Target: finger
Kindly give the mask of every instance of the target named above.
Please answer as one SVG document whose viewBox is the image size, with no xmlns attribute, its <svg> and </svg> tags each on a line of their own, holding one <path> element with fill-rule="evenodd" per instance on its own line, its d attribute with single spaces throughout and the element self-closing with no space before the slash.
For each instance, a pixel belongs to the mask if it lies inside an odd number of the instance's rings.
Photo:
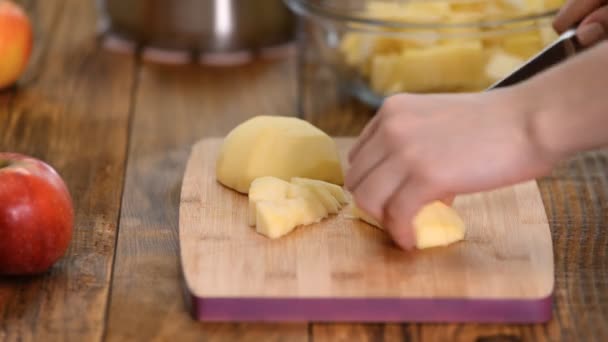
<svg viewBox="0 0 608 342">
<path fill-rule="evenodd" d="M 407 176 L 407 172 L 400 159 L 391 156 L 381 163 L 364 178 L 353 192 L 357 206 L 362 209 L 381 223 L 383 220 L 384 208 L 386 204 Z"/>
<path fill-rule="evenodd" d="M 591 46 L 600 41 L 604 39 L 606 35 L 606 31 L 601 24 L 596 22 L 592 22 L 581 27 L 577 30 L 577 37 L 580 44 L 586 47 Z"/>
<path fill-rule="evenodd" d="M 354 160 L 346 176 L 345 185 L 351 192 L 355 190 L 362 179 L 382 161 L 387 157 L 389 152 L 384 145 L 382 136 L 379 134 L 375 134 L 369 139 L 368 143 L 362 146 L 360 151 Z"/>
<path fill-rule="evenodd" d="M 448 194 L 450 195 L 443 196 L 440 200 L 440 201 L 449 206 L 452 206 L 455 199 L 455 195 L 453 194 Z"/>
<path fill-rule="evenodd" d="M 581 26 L 595 22 L 601 24 L 605 29 L 608 28 L 608 0 L 605 5 L 597 9 L 587 16 L 585 18 L 581 23 L 580 27 Z"/>
<path fill-rule="evenodd" d="M 558 33 L 562 33 L 572 27 L 577 23 L 582 21 L 586 16 L 602 5 L 604 0 L 568 0 L 556 16 L 553 23 L 554 28 Z"/>
<path fill-rule="evenodd" d="M 389 200 L 388 204 L 385 208 L 383 224 L 389 232 L 396 243 L 403 249 L 410 249 L 416 245 L 416 238 L 413 223 L 414 217 L 423 206 L 438 198 L 442 198 L 443 196 L 433 189 L 430 185 L 410 177 L 402 184 Z"/>
<path fill-rule="evenodd" d="M 368 123 L 351 149 L 349 153 L 348 158 L 349 162 L 351 162 L 355 159 L 359 152 L 362 147 L 366 144 L 369 139 L 375 132 L 377 128 L 380 114 L 379 111 L 372 120 Z"/>
<path fill-rule="evenodd" d="M 598 9 L 585 18 L 577 30 L 577 37 L 580 43 L 584 46 L 590 46 L 608 37 L 608 4 Z"/>
</svg>

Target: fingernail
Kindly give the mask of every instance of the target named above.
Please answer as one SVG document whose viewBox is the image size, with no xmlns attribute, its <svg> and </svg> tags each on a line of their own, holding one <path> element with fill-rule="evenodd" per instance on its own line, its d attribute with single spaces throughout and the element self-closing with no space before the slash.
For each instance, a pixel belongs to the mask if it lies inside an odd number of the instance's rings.
<svg viewBox="0 0 608 342">
<path fill-rule="evenodd" d="M 577 32 L 577 37 L 580 43 L 584 46 L 589 46 L 597 42 L 605 37 L 606 33 L 605 29 L 601 24 L 596 22 L 592 22 L 579 28 Z"/>
</svg>

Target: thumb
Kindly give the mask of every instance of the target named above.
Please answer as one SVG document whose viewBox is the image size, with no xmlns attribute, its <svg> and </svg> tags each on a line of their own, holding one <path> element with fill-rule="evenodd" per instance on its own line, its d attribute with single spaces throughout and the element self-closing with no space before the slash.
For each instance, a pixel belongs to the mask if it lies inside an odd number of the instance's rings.
<svg viewBox="0 0 608 342">
<path fill-rule="evenodd" d="M 608 36 L 608 5 L 596 9 L 593 13 L 592 13 L 586 17 L 580 25 L 577 31 L 577 37 L 582 45 L 587 46 L 593 45 Z"/>
</svg>

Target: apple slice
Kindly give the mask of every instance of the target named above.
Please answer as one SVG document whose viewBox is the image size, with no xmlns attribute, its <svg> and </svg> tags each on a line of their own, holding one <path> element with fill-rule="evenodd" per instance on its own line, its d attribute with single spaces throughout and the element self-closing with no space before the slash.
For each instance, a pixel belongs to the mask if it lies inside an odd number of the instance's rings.
<svg viewBox="0 0 608 342">
<path fill-rule="evenodd" d="M 249 203 L 248 224 L 256 227 L 257 232 L 273 239 L 285 235 L 300 225 L 306 225 L 319 222 L 330 214 L 337 214 L 344 204 L 349 202 L 348 196 L 340 186 L 317 180 L 294 177 L 291 184 L 279 178 L 269 176 L 257 178 L 252 182 L 249 191 Z"/>
<path fill-rule="evenodd" d="M 274 201 L 262 200 L 257 203 L 256 208 L 256 231 L 261 234 L 273 239 L 283 236 L 295 229 L 297 226 L 310 224 L 319 222 L 329 214 L 325 209 L 317 200 L 312 197 L 298 197 Z"/>
<path fill-rule="evenodd" d="M 298 224 L 294 212 L 298 210 L 298 205 L 300 205 L 300 199 L 289 199 L 291 200 L 276 201 L 260 200 L 256 206 L 256 231 L 261 234 L 273 239 L 283 236 L 293 230 Z"/>
<path fill-rule="evenodd" d="M 295 184 L 291 184 L 288 191 L 288 198 L 301 198 L 305 199 L 308 207 L 311 213 L 311 217 L 319 217 L 323 218 L 328 215 L 328 211 L 324 204 L 320 201 L 317 195 L 310 189 L 306 187 Z"/>
<path fill-rule="evenodd" d="M 328 211 L 326 209 L 323 205 L 319 203 L 318 199 L 311 197 L 300 197 L 293 199 L 288 199 L 291 201 L 295 200 L 298 201 L 297 206 L 295 206 L 296 210 L 294 210 L 293 214 L 296 218 L 297 224 L 302 225 L 307 225 L 320 222 L 329 215 Z"/>
<path fill-rule="evenodd" d="M 445 246 L 464 239 L 465 233 L 465 224 L 458 214 L 454 209 L 439 201 L 435 201 L 425 206 L 418 212 L 413 221 L 413 225 L 416 233 L 416 244 L 417 248 L 421 249 L 439 246 Z"/>
<path fill-rule="evenodd" d="M 323 203 L 317 191 L 311 187 L 292 184 L 279 178 L 270 176 L 257 178 L 252 182 L 249 192 L 248 224 L 255 227 L 258 232 L 270 238 L 277 238 L 286 234 L 300 225 L 305 225 L 318 222 L 329 215 L 328 210 Z M 339 203 L 325 188 L 321 188 L 325 193 L 326 198 L 334 202 L 336 207 L 340 207 Z"/>
<path fill-rule="evenodd" d="M 321 187 L 327 189 L 334 198 L 341 204 L 348 204 L 349 200 L 343 188 L 335 184 L 327 182 L 321 180 L 311 179 L 305 178 L 295 177 L 290 180 L 292 184 L 304 185 L 308 185 L 316 187 Z"/>
<path fill-rule="evenodd" d="M 310 184 L 291 184 L 295 188 L 294 192 L 303 191 L 301 190 L 297 190 L 298 187 L 306 189 L 310 191 L 316 198 L 325 208 L 329 214 L 337 214 L 341 208 L 341 205 L 335 197 L 325 188 L 321 186 L 317 186 L 309 183 Z"/>
<path fill-rule="evenodd" d="M 256 226 L 256 202 L 263 200 L 281 200 L 287 198 L 290 183 L 279 178 L 273 177 L 261 177 L 254 180 L 251 184 L 249 191 L 248 225 L 252 226 Z"/>
<path fill-rule="evenodd" d="M 329 214 L 337 214 L 342 207 L 340 203 L 326 188 L 320 187 L 310 186 L 312 191 L 316 194 L 320 202 L 324 205 L 327 210 Z"/>
<path fill-rule="evenodd" d="M 422 249 L 440 246 L 445 246 L 464 239 L 466 229 L 463 221 L 454 209 L 440 201 L 434 201 L 421 209 L 414 218 L 413 223 L 416 239 L 416 248 Z M 352 213 L 353 217 L 361 220 L 371 225 L 384 230 L 381 224 L 364 211 L 360 209 L 353 203 Z"/>
</svg>

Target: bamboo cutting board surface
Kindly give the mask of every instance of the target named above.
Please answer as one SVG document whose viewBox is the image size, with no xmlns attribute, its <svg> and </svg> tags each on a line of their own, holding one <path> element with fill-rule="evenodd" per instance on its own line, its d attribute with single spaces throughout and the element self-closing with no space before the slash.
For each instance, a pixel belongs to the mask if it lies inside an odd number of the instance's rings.
<svg viewBox="0 0 608 342">
<path fill-rule="evenodd" d="M 220 185 L 215 179 L 215 162 L 222 139 L 206 139 L 193 146 L 184 177 L 181 192 L 179 229 L 182 266 L 187 288 L 192 298 L 194 315 L 200 320 L 237 321 L 272 321 L 295 320 L 334 321 L 433 321 L 536 322 L 549 320 L 551 313 L 553 282 L 553 256 L 550 232 L 541 198 L 535 181 L 486 193 L 458 197 L 454 205 L 467 224 L 466 240 L 450 246 L 428 250 L 404 252 L 396 247 L 385 233 L 365 223 L 344 217 L 347 210 L 318 224 L 301 227 L 283 238 L 272 240 L 258 234 L 247 223 L 247 197 Z M 340 151 L 344 157 L 354 141 L 350 138 L 336 138 Z"/>
</svg>

